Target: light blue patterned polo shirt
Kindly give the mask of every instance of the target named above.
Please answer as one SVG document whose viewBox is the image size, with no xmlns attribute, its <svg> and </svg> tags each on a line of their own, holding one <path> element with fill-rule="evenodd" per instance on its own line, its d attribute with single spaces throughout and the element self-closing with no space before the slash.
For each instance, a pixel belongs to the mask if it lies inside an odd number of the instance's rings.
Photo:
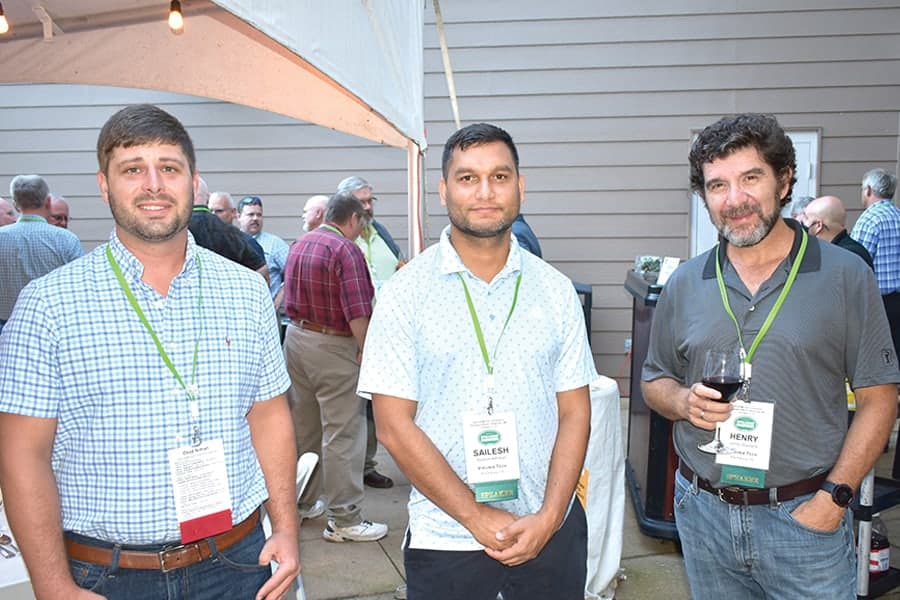
<svg viewBox="0 0 900 600">
<path fill-rule="evenodd" d="M 492 354 L 511 305 L 518 274 L 522 276 L 516 307 L 497 349 L 494 372 L 498 393 L 494 398 L 495 412 L 515 412 L 520 460 L 519 499 L 494 504 L 519 516 L 540 510 L 559 421 L 556 393 L 589 385 L 597 376 L 586 333 L 582 309 L 571 281 L 544 261 L 524 251 L 513 241 L 506 264 L 490 284 L 478 279 L 466 268 L 450 242 L 448 225 L 436 244 L 394 274 L 383 287 L 369 326 L 358 388 L 360 392 L 378 393 L 418 401 L 416 423 L 428 436 L 463 481 L 466 476 L 462 429 L 463 413 L 486 409 L 482 392 L 485 368 L 458 273 L 464 276 L 482 327 L 487 348 Z M 475 550 L 483 548 L 464 528 L 413 487 L 409 501 L 410 547 L 447 550 Z"/>
</svg>

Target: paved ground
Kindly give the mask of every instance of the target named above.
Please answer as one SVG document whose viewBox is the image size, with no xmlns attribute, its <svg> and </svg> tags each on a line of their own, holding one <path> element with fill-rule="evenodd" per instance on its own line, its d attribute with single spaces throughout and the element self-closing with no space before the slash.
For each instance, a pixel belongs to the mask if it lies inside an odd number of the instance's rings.
<svg viewBox="0 0 900 600">
<path fill-rule="evenodd" d="M 403 566 L 400 545 L 406 524 L 406 501 L 410 486 L 387 454 L 379 450 L 380 471 L 394 478 L 397 485 L 389 490 L 366 489 L 365 518 L 387 522 L 390 527 L 390 534 L 380 542 L 358 544 L 354 543 L 337 544 L 324 541 L 321 536 L 326 521 L 325 517 L 304 522 L 301 533 L 301 554 L 304 590 L 297 595 L 308 600 L 391 600 L 396 587 L 403 582 Z M 616 598 L 622 600 L 689 600 L 690 596 L 681 557 L 674 543 L 644 536 L 638 528 L 629 498 L 626 507 L 623 555 L 621 564 L 625 578 L 617 589 Z M 900 509 L 893 509 L 882 514 L 891 533 L 893 566 L 900 567 Z M 884 455 L 879 464 L 879 472 L 887 474 L 893 452 Z M 894 592 L 882 598 L 900 599 L 900 592 Z M 623 420 L 627 421 L 627 399 L 623 404 Z"/>
</svg>

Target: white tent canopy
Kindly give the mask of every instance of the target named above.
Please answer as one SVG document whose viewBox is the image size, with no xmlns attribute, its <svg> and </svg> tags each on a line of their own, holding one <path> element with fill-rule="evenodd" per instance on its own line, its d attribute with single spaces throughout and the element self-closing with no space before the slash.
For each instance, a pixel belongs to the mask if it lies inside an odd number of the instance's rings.
<svg viewBox="0 0 900 600">
<path fill-rule="evenodd" d="M 5 0 L 3 4 L 11 30 L 0 38 L 0 83 L 59 83 L 105 85 L 159 90 L 209 97 L 274 112 L 389 145 L 408 148 L 410 246 L 414 251 L 422 242 L 418 216 L 421 203 L 421 152 L 425 147 L 423 104 L 423 12 L 420 4 L 406 0 L 215 0 L 181 0 L 186 24 L 183 33 L 175 36 L 167 26 L 169 0 Z"/>
</svg>

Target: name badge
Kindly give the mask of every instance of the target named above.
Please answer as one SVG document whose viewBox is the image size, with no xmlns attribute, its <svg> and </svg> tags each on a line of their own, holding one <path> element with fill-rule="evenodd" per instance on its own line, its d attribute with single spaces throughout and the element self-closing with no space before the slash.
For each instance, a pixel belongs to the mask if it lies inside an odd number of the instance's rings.
<svg viewBox="0 0 900 600">
<path fill-rule="evenodd" d="M 220 438 L 202 443 L 196 446 L 184 446 L 173 449 L 168 452 L 171 477 L 174 491 L 175 507 L 181 533 L 181 543 L 187 543 L 222 533 L 232 528 L 232 507 L 229 490 L 223 442 Z"/>
<path fill-rule="evenodd" d="M 737 401 L 732 403 L 732 412 L 729 419 L 720 424 L 720 434 L 725 450 L 716 454 L 716 463 L 723 466 L 720 481 L 731 485 L 760 488 L 765 487 L 765 476 L 769 467 L 772 441 L 775 402 L 752 402 Z"/>
<path fill-rule="evenodd" d="M 466 458 L 467 481 L 474 489 L 476 502 L 491 502 L 513 500 L 518 497 L 518 481 L 520 476 L 515 417 L 512 412 L 490 414 L 480 413 L 467 413 L 464 417 L 464 443 Z"/>
</svg>

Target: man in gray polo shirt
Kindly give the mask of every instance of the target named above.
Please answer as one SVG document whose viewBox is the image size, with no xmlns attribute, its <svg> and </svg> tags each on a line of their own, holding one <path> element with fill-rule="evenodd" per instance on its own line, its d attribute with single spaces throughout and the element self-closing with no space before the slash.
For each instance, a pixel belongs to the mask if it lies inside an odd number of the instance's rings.
<svg viewBox="0 0 900 600">
<path fill-rule="evenodd" d="M 898 370 L 887 322 L 873 273 L 847 252 L 807 234 L 795 221 L 780 219 L 779 210 L 790 198 L 796 166 L 792 143 L 772 116 L 748 114 L 724 118 L 703 130 L 690 151 L 691 187 L 703 197 L 710 217 L 720 234 L 720 245 L 682 265 L 667 283 L 655 311 L 648 355 L 642 372 L 642 392 L 651 407 L 674 422 L 674 441 L 680 460 L 675 486 L 675 514 L 693 597 L 854 598 L 856 586 L 852 517 L 846 506 L 884 447 L 896 415 Z M 731 404 L 720 402 L 721 393 L 701 383 L 706 350 L 743 348 L 745 384 Z M 710 455 L 699 449 L 720 422 L 728 451 Z M 856 392 L 858 412 L 848 432 L 844 377 Z"/>
</svg>

